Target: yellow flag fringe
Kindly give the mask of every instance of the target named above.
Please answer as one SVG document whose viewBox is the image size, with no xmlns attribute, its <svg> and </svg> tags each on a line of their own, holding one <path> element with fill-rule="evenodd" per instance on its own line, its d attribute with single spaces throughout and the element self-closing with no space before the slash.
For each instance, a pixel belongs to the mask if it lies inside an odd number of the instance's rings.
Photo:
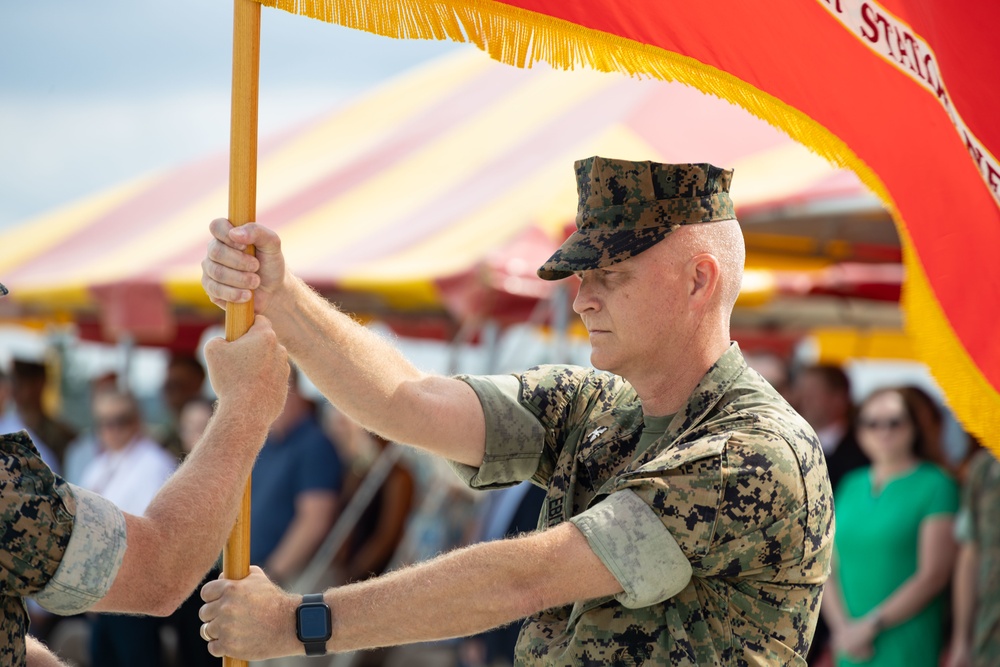
<svg viewBox="0 0 1000 667">
<path fill-rule="evenodd" d="M 691 58 L 645 44 L 491 0 L 450 0 L 446 3 L 429 0 L 255 0 L 261 4 L 308 17 L 392 38 L 439 40 L 472 43 L 498 62 L 526 69 L 539 61 L 564 70 L 582 67 L 683 83 L 731 102 L 781 130 L 834 165 L 851 169 L 883 202 L 892 215 L 901 239 L 906 277 L 901 303 L 906 330 L 916 349 L 947 396 L 949 406 L 967 430 L 1000 457 L 1000 395 L 968 355 L 943 312 L 909 238 L 906 228 L 885 186 L 869 166 L 829 130 L 805 114 L 733 76 Z"/>
</svg>

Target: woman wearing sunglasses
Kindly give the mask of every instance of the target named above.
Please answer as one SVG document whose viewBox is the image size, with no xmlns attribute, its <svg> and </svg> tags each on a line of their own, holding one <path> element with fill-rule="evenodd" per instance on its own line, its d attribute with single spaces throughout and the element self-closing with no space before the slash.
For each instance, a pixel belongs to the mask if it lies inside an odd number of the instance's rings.
<svg viewBox="0 0 1000 667">
<path fill-rule="evenodd" d="M 920 430 L 916 400 L 907 390 L 890 388 L 875 391 L 860 404 L 856 429 L 859 444 L 872 463 L 847 475 L 835 491 L 836 531 L 833 570 L 824 595 L 822 613 L 831 629 L 836 666 L 867 665 L 879 667 L 937 665 L 941 651 L 945 610 L 943 592 L 948 582 L 956 551 L 953 535 L 953 518 L 959 503 L 958 486 L 936 461 L 929 435 Z"/>
</svg>

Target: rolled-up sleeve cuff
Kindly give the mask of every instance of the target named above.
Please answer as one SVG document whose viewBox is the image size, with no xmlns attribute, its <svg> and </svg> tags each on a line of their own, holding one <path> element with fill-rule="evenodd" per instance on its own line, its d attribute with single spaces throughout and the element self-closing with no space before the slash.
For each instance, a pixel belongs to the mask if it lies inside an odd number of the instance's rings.
<svg viewBox="0 0 1000 667">
<path fill-rule="evenodd" d="M 637 608 L 659 603 L 677 594 L 687 586 L 692 576 L 692 567 L 675 539 L 648 505 L 630 489 L 614 493 L 584 512 L 570 519 L 585 536 L 591 548 L 621 585 L 624 591 L 615 596 L 626 608 Z"/>
<path fill-rule="evenodd" d="M 72 535 L 59 566 L 51 580 L 34 598 L 43 607 L 54 614 L 68 615 L 79 613 L 89 608 L 105 596 L 113 583 L 123 559 L 126 547 L 126 526 L 124 516 L 120 509 L 107 499 L 79 487 L 69 486 L 78 503 Z"/>
<path fill-rule="evenodd" d="M 498 488 L 512 485 L 531 478 L 537 470 L 540 460 L 546 431 L 531 412 L 519 403 L 520 382 L 515 375 L 498 376 L 457 376 L 476 392 L 484 411 L 486 426 L 486 447 L 482 465 L 478 468 L 451 461 L 452 467 L 462 480 L 472 488 L 483 489 Z"/>
</svg>

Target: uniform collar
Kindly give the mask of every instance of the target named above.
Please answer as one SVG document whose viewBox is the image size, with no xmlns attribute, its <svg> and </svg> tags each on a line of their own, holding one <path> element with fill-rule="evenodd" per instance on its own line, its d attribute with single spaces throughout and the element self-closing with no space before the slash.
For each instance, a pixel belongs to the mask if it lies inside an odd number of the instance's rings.
<svg viewBox="0 0 1000 667">
<path fill-rule="evenodd" d="M 732 341 L 729 347 L 709 369 L 692 392 L 686 403 L 675 415 L 668 428 L 664 437 L 667 442 L 673 442 L 683 433 L 692 429 L 703 421 L 746 369 L 747 365 L 737 343 Z"/>
</svg>

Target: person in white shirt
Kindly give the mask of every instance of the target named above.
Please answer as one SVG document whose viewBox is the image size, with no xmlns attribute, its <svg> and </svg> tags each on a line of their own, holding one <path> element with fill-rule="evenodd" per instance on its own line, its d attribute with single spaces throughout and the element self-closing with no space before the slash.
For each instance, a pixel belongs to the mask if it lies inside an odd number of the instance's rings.
<svg viewBox="0 0 1000 667">
<path fill-rule="evenodd" d="M 138 402 L 130 393 L 106 389 L 94 397 L 93 406 L 95 429 L 102 450 L 84 469 L 80 485 L 97 493 L 114 502 L 121 510 L 141 516 L 156 493 L 177 466 L 177 461 L 156 442 L 146 435 Z"/>
<path fill-rule="evenodd" d="M 114 389 L 105 389 L 93 398 L 93 413 L 96 434 L 102 450 L 84 469 L 81 485 L 113 502 L 122 510 L 131 514 L 142 515 L 156 494 L 176 468 L 177 459 L 145 434 L 139 403 L 133 395 Z M 108 667 L 135 665 L 159 665 L 162 653 L 159 638 L 161 622 L 159 618 L 139 616 L 100 615 L 93 622 L 91 641 L 91 663 Z"/>
</svg>

